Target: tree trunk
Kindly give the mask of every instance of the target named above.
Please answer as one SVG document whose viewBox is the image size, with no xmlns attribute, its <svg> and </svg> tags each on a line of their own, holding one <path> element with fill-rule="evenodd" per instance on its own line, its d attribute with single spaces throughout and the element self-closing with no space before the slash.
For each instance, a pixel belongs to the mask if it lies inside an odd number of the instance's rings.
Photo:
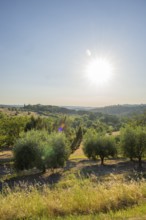
<svg viewBox="0 0 146 220">
<path fill-rule="evenodd" d="M 133 162 L 134 162 L 133 158 L 131 157 L 130 156 L 130 161 Z"/>
<path fill-rule="evenodd" d="M 143 168 L 142 167 L 142 160 L 141 156 L 138 157 L 139 169 Z"/>
<path fill-rule="evenodd" d="M 101 165 L 104 165 L 104 157 L 100 157 L 101 161 Z"/>
<path fill-rule="evenodd" d="M 44 164 L 42 168 L 42 173 L 45 173 L 46 172 L 46 168 Z"/>
</svg>

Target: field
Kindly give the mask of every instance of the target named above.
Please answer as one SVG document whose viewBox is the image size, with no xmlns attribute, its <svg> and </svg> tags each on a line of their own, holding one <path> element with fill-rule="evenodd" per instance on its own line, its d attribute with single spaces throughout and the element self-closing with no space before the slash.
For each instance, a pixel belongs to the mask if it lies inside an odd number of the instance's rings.
<svg viewBox="0 0 146 220">
<path fill-rule="evenodd" d="M 49 170 L 45 173 L 41 173 L 36 170 L 27 171 L 16 174 L 12 167 L 12 152 L 8 150 L 0 153 L 0 159 L 1 163 L 0 170 L 0 176 L 1 180 L 0 187 L 1 191 L 0 198 L 1 201 L 0 212 L 1 219 L 49 219 L 60 220 L 65 219 L 69 220 L 76 219 L 122 219 L 146 219 L 146 184 L 145 179 L 146 163 L 143 164 L 143 172 L 139 173 L 136 171 L 137 165 L 132 162 L 120 158 L 118 159 L 106 160 L 104 166 L 101 166 L 99 161 L 93 161 L 89 160 L 84 156 L 81 148 L 70 156 L 69 160 L 64 168 L 51 171 Z"/>
</svg>

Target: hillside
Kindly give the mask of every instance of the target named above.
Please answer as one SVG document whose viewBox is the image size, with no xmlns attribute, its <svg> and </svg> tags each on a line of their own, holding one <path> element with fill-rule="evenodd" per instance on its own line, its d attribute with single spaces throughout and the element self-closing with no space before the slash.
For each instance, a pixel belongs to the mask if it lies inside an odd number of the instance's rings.
<svg viewBox="0 0 146 220">
<path fill-rule="evenodd" d="M 131 105 L 127 104 L 123 105 L 114 105 L 102 107 L 92 108 L 94 107 L 89 107 L 71 106 L 61 106 L 45 105 L 38 104 L 34 105 L 26 105 L 22 106 L 6 105 L 0 105 L 0 107 L 5 109 L 6 108 L 13 110 L 18 110 L 35 112 L 42 115 L 47 115 L 51 113 L 71 114 L 78 114 L 80 115 L 94 113 L 100 113 L 108 115 L 126 116 L 130 116 L 134 114 L 140 114 L 146 111 L 146 104 L 142 104 L 138 105 L 139 104 Z"/>
<path fill-rule="evenodd" d="M 95 108 L 89 111 L 95 112 L 93 113 L 100 112 L 104 114 L 117 115 L 125 116 L 129 116 L 133 114 L 140 114 L 144 112 L 145 110 L 146 112 L 146 104 L 136 105 L 130 105 L 126 104 L 128 105 L 116 105 L 103 107 Z"/>
<path fill-rule="evenodd" d="M 34 111 L 40 113 L 45 112 L 54 113 L 73 114 L 86 114 L 89 112 L 95 113 L 99 113 L 111 115 L 128 116 L 135 114 L 140 114 L 146 111 L 146 104 L 136 105 L 131 105 L 125 104 L 127 105 L 117 105 L 101 107 L 94 108 L 86 107 L 67 106 L 63 107 L 47 105 L 27 105 L 23 107 L 25 110 Z"/>
</svg>

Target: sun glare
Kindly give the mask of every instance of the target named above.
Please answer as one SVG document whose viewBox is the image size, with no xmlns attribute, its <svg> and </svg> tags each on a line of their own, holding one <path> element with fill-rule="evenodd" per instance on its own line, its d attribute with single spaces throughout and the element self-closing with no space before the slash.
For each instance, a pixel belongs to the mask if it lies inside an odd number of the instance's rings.
<svg viewBox="0 0 146 220">
<path fill-rule="evenodd" d="M 112 72 L 113 70 L 112 66 L 110 62 L 108 62 L 108 60 L 101 58 L 96 58 L 92 59 L 94 58 L 92 58 L 87 66 L 86 70 L 86 74 L 88 79 L 92 84 L 101 85 L 105 84 L 106 83 L 110 80 L 112 76 Z"/>
</svg>

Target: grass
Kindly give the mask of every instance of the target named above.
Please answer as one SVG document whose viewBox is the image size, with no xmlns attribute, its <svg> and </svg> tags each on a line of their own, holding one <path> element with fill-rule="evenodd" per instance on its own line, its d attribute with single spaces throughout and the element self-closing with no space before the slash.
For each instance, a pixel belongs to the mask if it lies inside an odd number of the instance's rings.
<svg viewBox="0 0 146 220">
<path fill-rule="evenodd" d="M 143 176 L 133 172 L 133 176 L 128 176 L 128 171 L 125 173 L 116 173 L 114 176 L 112 173 L 104 175 L 95 175 L 100 170 L 100 166 L 97 166 L 97 170 L 93 170 L 94 164 L 90 167 L 90 161 L 88 163 L 84 163 L 82 159 L 86 159 L 83 155 L 82 149 L 80 148 L 69 158 L 72 165 L 68 170 L 61 170 L 61 179 L 57 184 L 51 185 L 41 185 L 37 182 L 35 186 L 31 186 L 27 183 L 21 182 L 12 189 L 7 186 L 5 186 L 0 194 L 0 199 L 1 203 L 0 208 L 0 219 L 7 220 L 25 219 L 32 220 L 64 220 L 96 220 L 128 219 L 133 220 L 146 219 L 146 182 L 143 178 Z M 92 172 L 85 176 L 81 175 L 82 168 L 88 169 L 90 168 Z M 17 177 L 17 173 L 13 173 L 13 175 L 3 177 L 3 181 L 13 177 Z M 111 160 L 105 162 L 110 166 Z"/>
<path fill-rule="evenodd" d="M 0 152 L 0 157 L 3 158 L 8 158 L 13 156 L 12 151 L 10 150 L 5 150 Z"/>
<path fill-rule="evenodd" d="M 80 220 L 84 215 L 87 217 L 96 216 L 102 216 L 107 215 L 104 213 L 108 213 L 109 217 L 113 215 L 115 211 L 120 214 L 117 210 L 121 210 L 139 204 L 143 203 L 146 197 L 146 181 L 136 182 L 135 181 L 129 182 L 124 182 L 120 181 L 116 182 L 115 179 L 110 181 L 101 183 L 95 177 L 89 178 L 81 178 L 77 179 L 74 175 L 69 175 L 67 179 L 61 181 L 57 184 L 51 188 L 46 185 L 40 188 L 39 185 L 29 187 L 22 183 L 21 187 L 16 187 L 12 190 L 7 187 L 3 190 L 0 196 L 1 205 L 0 206 L 0 215 L 2 220 L 15 219 L 54 219 L 58 217 L 69 219 L 73 219 L 77 215 Z"/>
<path fill-rule="evenodd" d="M 72 215 L 65 217 L 57 217 L 53 219 L 56 220 L 123 220 L 127 219 L 132 220 L 145 220 L 146 218 L 146 203 L 144 203 L 139 206 L 137 206 L 123 210 L 112 212 L 112 211 L 108 213 L 91 214 L 89 215 Z M 41 219 L 44 220 L 48 220 L 45 217 Z"/>
<path fill-rule="evenodd" d="M 75 159 L 87 159 L 87 158 L 84 154 L 82 148 L 82 144 L 81 147 L 76 150 L 73 154 L 71 154 L 69 159 L 72 159 L 70 160 Z"/>
</svg>

